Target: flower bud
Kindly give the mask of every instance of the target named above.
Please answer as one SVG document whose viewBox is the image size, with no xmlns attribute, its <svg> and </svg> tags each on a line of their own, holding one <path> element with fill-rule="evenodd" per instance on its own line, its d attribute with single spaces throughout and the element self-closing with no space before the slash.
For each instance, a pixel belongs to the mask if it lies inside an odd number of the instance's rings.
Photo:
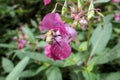
<svg viewBox="0 0 120 80">
<path fill-rule="evenodd" d="M 117 12 L 114 16 L 115 21 L 120 21 L 120 14 L 118 13 Z"/>
<path fill-rule="evenodd" d="M 80 21 L 79 21 L 81 25 L 81 29 L 84 30 L 86 30 L 88 22 L 87 21 L 83 16 L 82 20 L 81 18 Z"/>
</svg>

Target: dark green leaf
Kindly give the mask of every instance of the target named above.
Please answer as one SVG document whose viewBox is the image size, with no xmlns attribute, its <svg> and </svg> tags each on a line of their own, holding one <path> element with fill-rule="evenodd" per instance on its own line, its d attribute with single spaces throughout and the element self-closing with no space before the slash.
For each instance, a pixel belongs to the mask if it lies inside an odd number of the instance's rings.
<svg viewBox="0 0 120 80">
<path fill-rule="evenodd" d="M 0 75 L 0 80 L 5 80 L 5 77 L 1 77 Z"/>
</svg>

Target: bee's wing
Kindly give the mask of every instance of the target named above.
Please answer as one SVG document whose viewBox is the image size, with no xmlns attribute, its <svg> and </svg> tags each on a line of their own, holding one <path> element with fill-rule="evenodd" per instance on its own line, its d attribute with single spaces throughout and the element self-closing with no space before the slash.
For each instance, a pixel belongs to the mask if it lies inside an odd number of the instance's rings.
<svg viewBox="0 0 120 80">
<path fill-rule="evenodd" d="M 40 36 L 37 36 L 35 37 L 41 39 L 45 40 L 46 36 L 47 35 L 38 35 Z"/>
</svg>

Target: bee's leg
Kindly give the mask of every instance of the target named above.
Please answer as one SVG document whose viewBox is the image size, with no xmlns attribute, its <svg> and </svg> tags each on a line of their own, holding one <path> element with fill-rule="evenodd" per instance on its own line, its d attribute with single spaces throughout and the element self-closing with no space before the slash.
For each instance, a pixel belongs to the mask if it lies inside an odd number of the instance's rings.
<svg viewBox="0 0 120 80">
<path fill-rule="evenodd" d="M 54 35 L 54 37 L 57 37 L 62 35 Z"/>
<path fill-rule="evenodd" d="M 60 43 L 54 38 L 53 38 L 57 43 L 60 47 L 61 47 Z"/>
</svg>

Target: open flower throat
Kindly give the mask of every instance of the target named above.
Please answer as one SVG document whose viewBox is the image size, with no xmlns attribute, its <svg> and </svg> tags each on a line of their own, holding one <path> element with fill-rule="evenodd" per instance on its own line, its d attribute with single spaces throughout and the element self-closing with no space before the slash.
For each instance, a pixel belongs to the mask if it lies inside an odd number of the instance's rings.
<svg viewBox="0 0 120 80">
<path fill-rule="evenodd" d="M 49 32 L 50 31 L 52 31 L 52 36 L 48 36 L 47 38 L 52 39 L 51 43 L 46 43 L 45 50 L 45 55 L 48 57 L 53 59 L 54 60 L 63 60 L 70 56 L 71 51 L 71 47 L 70 47 L 69 43 L 76 38 L 77 34 L 77 33 L 73 28 L 66 24 L 64 24 L 60 17 L 61 16 L 57 13 L 50 13 L 45 16 L 40 24 L 39 28 L 42 32 L 43 31 L 45 30 Z"/>
</svg>

